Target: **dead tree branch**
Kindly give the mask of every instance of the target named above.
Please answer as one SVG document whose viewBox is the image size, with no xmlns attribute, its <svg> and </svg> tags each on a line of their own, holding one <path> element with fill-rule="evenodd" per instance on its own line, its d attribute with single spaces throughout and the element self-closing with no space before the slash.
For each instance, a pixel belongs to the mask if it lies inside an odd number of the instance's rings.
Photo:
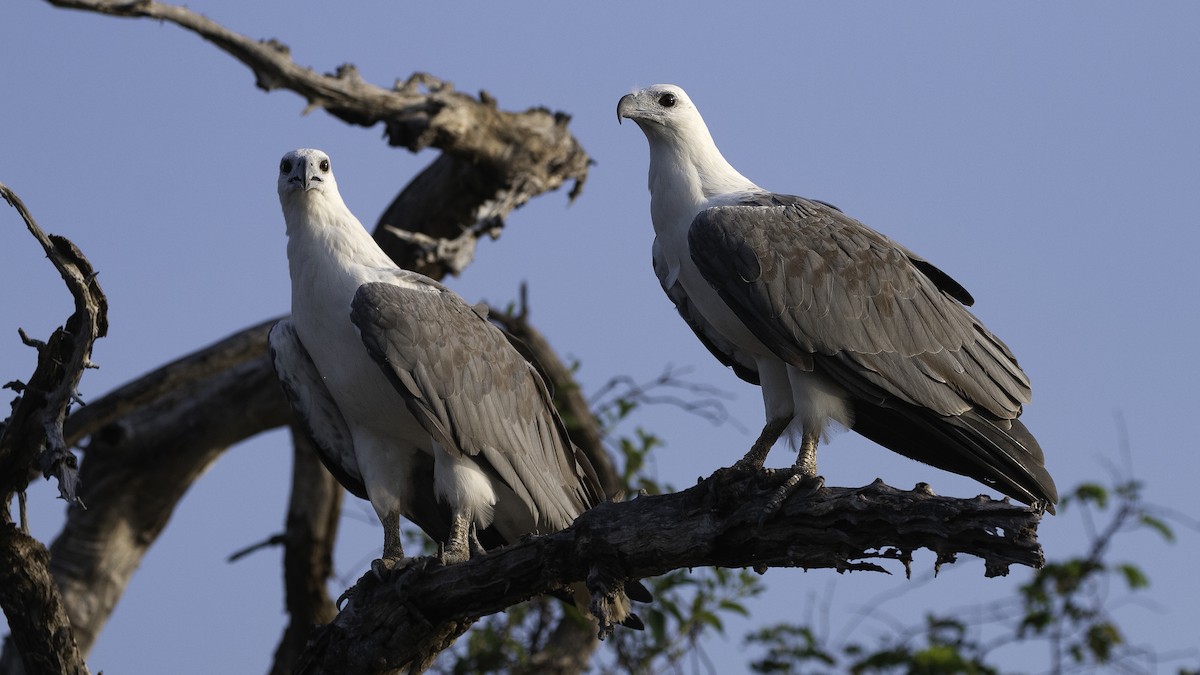
<svg viewBox="0 0 1200 675">
<path fill-rule="evenodd" d="M 336 538 L 344 491 L 319 460 L 316 450 L 299 425 L 292 425 L 292 435 L 294 444 L 292 482 L 283 542 L 285 548 L 284 563 L 284 583 L 289 622 L 276 650 L 270 673 L 274 675 L 287 675 L 294 671 L 296 662 L 306 645 L 313 626 L 326 624 L 338 613 L 328 594 L 327 582 L 334 575 L 332 556 L 333 545 Z"/>
<path fill-rule="evenodd" d="M 90 263 L 73 243 L 64 237 L 44 234 L 19 198 L 1 183 L 0 195 L 15 208 L 62 277 L 75 301 L 75 312 L 44 343 L 20 334 L 25 343 L 37 349 L 37 366 L 27 384 L 11 382 L 6 386 L 20 393 L 11 415 L 0 428 L 0 494 L 4 511 L 0 524 L 0 601 L 11 628 L 12 643 L 19 652 L 26 673 L 87 673 L 61 596 L 49 573 L 49 555 L 44 546 L 28 536 L 22 500 L 19 528 L 10 518 L 12 497 L 25 491 L 33 467 L 37 466 L 45 477 L 55 476 L 62 499 L 77 505 L 79 489 L 76 460 L 64 438 L 64 422 L 73 403 L 79 400 L 76 390 L 85 368 L 93 367 L 90 357 L 95 340 L 107 332 L 107 303 Z"/>
<path fill-rule="evenodd" d="M 27 384 L 12 382 L 4 386 L 17 390 L 20 397 L 0 436 L 0 491 L 7 506 L 14 493 L 24 490 L 28 482 L 28 467 L 38 466 L 46 477 L 53 475 L 57 478 L 61 497 L 74 504 L 76 500 L 76 461 L 64 437 L 64 422 L 73 403 L 78 402 L 77 386 L 85 368 L 94 367 L 90 358 L 94 341 L 107 333 L 107 301 L 97 282 L 91 265 L 75 245 L 63 236 L 45 234 L 36 223 L 20 199 L 1 183 L 0 194 L 20 215 L 62 277 L 75 301 L 75 311 L 63 326 L 57 329 L 46 342 L 32 340 L 20 333 L 25 343 L 38 349 L 38 366 Z"/>
<path fill-rule="evenodd" d="M 92 416 L 72 428 L 73 433 L 91 437 L 81 465 L 82 497 L 89 508 L 70 510 L 63 530 L 52 546 L 52 569 L 64 595 L 81 649 L 89 650 L 150 546 L 157 540 L 178 503 L 196 478 L 231 445 L 290 421 L 290 414 L 265 353 L 270 321 L 171 364 L 106 396 L 97 407 L 111 414 Z M 143 402 L 129 410 L 124 400 Z M 173 382 L 170 389 L 161 389 L 165 381 Z"/>
<path fill-rule="evenodd" d="M 513 604 L 572 582 L 585 581 L 596 599 L 626 580 L 655 576 L 676 569 L 705 566 L 769 568 L 774 567 L 830 568 L 838 571 L 887 570 L 875 561 L 897 560 L 907 569 L 913 552 L 924 547 L 936 553 L 936 566 L 954 561 L 960 553 L 984 558 L 986 576 L 1005 575 L 1012 563 L 1038 567 L 1044 562 L 1035 534 L 1041 516 L 1028 508 L 983 497 L 969 500 L 934 496 L 923 485 L 912 491 L 900 491 L 877 482 L 860 489 L 815 487 L 806 493 L 794 495 L 775 517 L 760 525 L 759 516 L 784 476 L 779 474 L 720 470 L 694 487 L 678 493 L 605 504 L 583 514 L 570 529 L 521 543 L 459 565 L 444 566 L 424 558 L 393 579 L 381 580 L 369 573 L 358 582 L 351 602 L 330 625 L 320 628 L 298 673 L 388 673 L 407 666 L 427 637 L 465 620 L 503 610 Z"/>
<path fill-rule="evenodd" d="M 47 0 L 55 6 L 129 18 L 149 18 L 173 23 L 200 36 L 250 67 L 261 90 L 288 89 L 307 99 L 309 109 L 322 108 L 345 123 L 369 127 L 382 123 L 388 144 L 415 152 L 430 146 L 444 151 L 384 212 L 374 235 L 393 259 L 411 261 L 407 267 L 436 278 L 458 273 L 471 261 L 478 236 L 496 236 L 508 214 L 534 197 L 572 182 L 571 199 L 583 189 L 591 159 L 567 128 L 570 116 L 539 107 L 516 113 L 500 110 L 495 99 L 483 91 L 477 98 L 455 91 L 450 83 L 420 72 L 386 89 L 363 81 L 354 65 L 341 65 L 335 74 L 321 74 L 293 62 L 289 48 L 276 40 L 252 40 L 184 7 L 151 1 Z M 396 234 L 396 230 L 422 233 L 431 239 Z M 407 226 L 419 222 L 418 230 Z"/>
</svg>

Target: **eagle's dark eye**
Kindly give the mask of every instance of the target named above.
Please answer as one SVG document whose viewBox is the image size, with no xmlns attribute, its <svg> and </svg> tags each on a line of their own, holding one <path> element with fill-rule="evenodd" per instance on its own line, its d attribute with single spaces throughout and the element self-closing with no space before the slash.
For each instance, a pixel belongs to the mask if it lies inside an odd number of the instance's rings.
<svg viewBox="0 0 1200 675">
<path fill-rule="evenodd" d="M 292 166 L 291 162 L 287 159 L 282 159 L 280 166 L 280 172 L 285 174 L 289 174 L 291 172 Z"/>
<path fill-rule="evenodd" d="M 328 172 L 330 168 L 329 160 L 324 159 L 319 162 L 319 167 L 322 172 Z"/>
<path fill-rule="evenodd" d="M 676 104 L 677 100 L 674 94 L 669 93 L 665 93 L 659 96 L 658 101 L 660 105 L 667 108 L 672 107 Z"/>
</svg>

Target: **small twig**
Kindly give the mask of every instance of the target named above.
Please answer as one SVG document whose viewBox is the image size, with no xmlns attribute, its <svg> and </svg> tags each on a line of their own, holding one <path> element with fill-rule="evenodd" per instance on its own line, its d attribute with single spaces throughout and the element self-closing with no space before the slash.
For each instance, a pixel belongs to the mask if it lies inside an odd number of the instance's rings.
<svg viewBox="0 0 1200 675">
<path fill-rule="evenodd" d="M 285 533 L 278 533 L 264 540 L 233 552 L 227 558 L 227 563 L 232 563 L 246 556 L 259 550 L 276 546 L 281 546 L 286 543 L 287 538 Z"/>
<path fill-rule="evenodd" d="M 599 388 L 590 398 L 589 403 L 597 416 L 603 419 L 609 418 L 611 412 L 624 402 L 642 405 L 669 405 L 707 420 L 714 425 L 729 424 L 739 431 L 745 432 L 746 428 L 729 413 L 723 402 L 733 398 L 732 394 L 712 386 L 688 381 L 682 377 L 692 371 L 688 368 L 677 368 L 668 364 L 660 375 L 649 381 L 641 383 L 626 375 L 615 376 Z M 670 394 L 655 394 L 651 392 L 663 390 L 681 390 L 693 396 L 691 398 Z"/>
<path fill-rule="evenodd" d="M 401 241 L 414 245 L 418 250 L 417 262 L 422 265 L 440 266 L 453 275 L 458 275 L 472 262 L 479 238 L 484 235 L 496 239 L 500 230 L 495 221 L 477 221 L 474 225 L 463 229 L 460 235 L 452 239 L 437 238 L 418 232 L 414 232 L 390 225 L 383 225 L 384 229 Z"/>
</svg>

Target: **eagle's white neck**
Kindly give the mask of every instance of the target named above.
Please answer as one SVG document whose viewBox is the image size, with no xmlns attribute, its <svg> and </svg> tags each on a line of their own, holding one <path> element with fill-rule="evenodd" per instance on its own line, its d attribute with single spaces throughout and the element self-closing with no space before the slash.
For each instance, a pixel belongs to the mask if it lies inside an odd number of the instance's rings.
<svg viewBox="0 0 1200 675">
<path fill-rule="evenodd" d="M 649 142 L 650 154 L 649 183 L 652 219 L 657 233 L 663 235 L 665 229 L 689 224 L 693 216 L 711 200 L 727 195 L 761 191 L 759 187 L 741 174 L 723 157 L 698 112 L 693 119 L 681 120 L 669 127 L 651 123 L 642 125 Z"/>
<path fill-rule="evenodd" d="M 358 265 L 385 267 L 394 265 L 359 221 L 348 209 L 339 195 L 313 192 L 291 192 L 281 200 L 288 239 L 287 250 L 293 278 L 307 266 L 317 262 L 313 257 L 321 257 L 324 264 L 332 263 L 339 266 Z"/>
<path fill-rule="evenodd" d="M 348 312 L 351 298 L 362 283 L 377 280 L 383 271 L 394 270 L 395 266 L 336 193 L 329 194 L 316 191 L 302 192 L 289 192 L 281 199 L 288 235 L 287 252 L 290 276 L 292 281 L 292 313 L 301 323 L 329 315 L 339 316 Z"/>
</svg>

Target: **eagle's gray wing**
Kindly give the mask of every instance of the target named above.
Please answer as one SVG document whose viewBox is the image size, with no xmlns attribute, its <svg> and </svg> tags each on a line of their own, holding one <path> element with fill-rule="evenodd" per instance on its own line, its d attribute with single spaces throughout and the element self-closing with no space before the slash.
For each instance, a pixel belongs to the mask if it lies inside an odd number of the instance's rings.
<svg viewBox="0 0 1200 675">
<path fill-rule="evenodd" d="M 587 458 L 571 443 L 553 407 L 546 385 L 531 365 L 514 350 L 500 330 L 450 290 L 417 274 L 404 272 L 405 285 L 371 282 L 360 287 L 352 303 L 351 317 L 369 351 L 407 403 L 415 417 L 447 452 L 461 452 L 495 475 L 516 494 L 535 520 L 538 530 L 560 530 L 603 497 L 599 482 Z"/>
<path fill-rule="evenodd" d="M 1029 381 L 1006 345 L 963 306 L 971 296 L 947 275 L 879 233 L 823 203 L 783 195 L 761 195 L 740 204 L 708 208 L 696 216 L 689 232 L 689 252 L 704 277 L 761 342 L 790 364 L 825 375 L 851 393 L 855 403 L 855 429 L 902 454 L 997 485 L 1001 490 L 1029 501 L 1057 497 L 1040 448 L 1017 418 L 1030 397 Z"/>
<path fill-rule="evenodd" d="M 274 369 L 290 404 L 317 449 L 321 460 L 338 481 L 351 493 L 363 499 L 368 498 L 356 457 L 350 432 L 346 422 L 300 339 L 291 320 L 283 319 L 274 325 L 269 334 L 269 343 Z"/>
<path fill-rule="evenodd" d="M 652 251 L 653 268 L 662 288 L 674 305 L 681 317 L 711 354 L 727 367 L 731 367 L 736 375 L 743 380 L 756 385 L 760 384 L 759 374 L 753 360 L 739 353 L 735 345 L 729 340 L 720 335 L 697 308 L 680 281 L 670 279 L 669 265 L 663 256 L 659 243 L 656 238 Z"/>
</svg>

